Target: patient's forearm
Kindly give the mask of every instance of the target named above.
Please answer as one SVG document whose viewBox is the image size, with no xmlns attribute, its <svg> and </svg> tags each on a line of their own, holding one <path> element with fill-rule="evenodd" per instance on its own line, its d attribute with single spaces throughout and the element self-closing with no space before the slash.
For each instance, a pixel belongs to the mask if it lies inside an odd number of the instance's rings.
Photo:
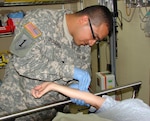
<svg viewBox="0 0 150 121">
<path fill-rule="evenodd" d="M 57 91 L 69 97 L 78 99 L 83 100 L 87 103 L 97 108 L 98 109 L 100 108 L 102 104 L 105 100 L 104 98 L 97 96 L 91 93 L 82 91 L 75 89 L 70 88 L 65 86 L 55 84 L 52 86 L 52 90 Z"/>
</svg>

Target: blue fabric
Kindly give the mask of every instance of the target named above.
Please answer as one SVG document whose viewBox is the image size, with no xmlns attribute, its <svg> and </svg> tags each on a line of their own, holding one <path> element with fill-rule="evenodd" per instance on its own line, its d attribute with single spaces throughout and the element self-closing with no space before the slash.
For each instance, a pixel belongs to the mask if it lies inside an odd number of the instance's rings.
<svg viewBox="0 0 150 121">
<path fill-rule="evenodd" d="M 20 11 L 20 12 L 9 13 L 8 16 L 10 18 L 23 18 L 24 17 L 24 13 Z"/>
<path fill-rule="evenodd" d="M 98 111 L 95 113 L 99 116 L 103 118 L 105 118 L 115 121 L 150 121 L 150 107 L 140 99 L 136 98 L 138 99 L 128 99 L 120 101 L 117 101 L 112 98 L 112 97 L 105 95 L 103 95 L 103 98 L 106 98 L 106 100 L 102 105 Z"/>
</svg>

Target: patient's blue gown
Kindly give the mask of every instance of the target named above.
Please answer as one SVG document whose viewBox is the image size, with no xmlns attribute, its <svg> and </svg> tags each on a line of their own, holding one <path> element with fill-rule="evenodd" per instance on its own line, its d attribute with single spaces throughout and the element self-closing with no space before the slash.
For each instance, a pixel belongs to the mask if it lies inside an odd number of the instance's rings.
<svg viewBox="0 0 150 121">
<path fill-rule="evenodd" d="M 106 95 L 102 96 L 107 99 L 106 100 L 102 105 L 100 109 L 96 111 L 96 114 L 101 117 L 109 119 L 115 121 L 150 121 L 150 107 L 140 99 L 128 99 L 121 101 L 117 101 L 112 98 L 112 97 Z"/>
</svg>

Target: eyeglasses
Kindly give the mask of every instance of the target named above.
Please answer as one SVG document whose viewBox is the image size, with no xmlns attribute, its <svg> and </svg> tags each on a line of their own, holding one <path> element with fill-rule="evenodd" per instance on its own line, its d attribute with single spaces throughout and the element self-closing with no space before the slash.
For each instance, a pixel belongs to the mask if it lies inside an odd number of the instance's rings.
<svg viewBox="0 0 150 121">
<path fill-rule="evenodd" d="M 94 33 L 90 19 L 88 19 L 90 28 L 91 30 L 92 35 L 94 40 L 96 40 L 96 44 L 98 44 L 100 42 L 100 38 L 95 36 Z"/>
</svg>

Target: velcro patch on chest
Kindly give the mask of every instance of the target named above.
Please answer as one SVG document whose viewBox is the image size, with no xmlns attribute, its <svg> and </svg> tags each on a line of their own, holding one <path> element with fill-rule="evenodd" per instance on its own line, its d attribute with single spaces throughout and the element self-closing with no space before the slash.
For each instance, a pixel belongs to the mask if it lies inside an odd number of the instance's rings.
<svg viewBox="0 0 150 121">
<path fill-rule="evenodd" d="M 31 22 L 28 23 L 24 26 L 25 28 L 33 38 L 36 38 L 42 34 L 40 30 L 39 30 L 37 26 L 36 26 Z"/>
</svg>

